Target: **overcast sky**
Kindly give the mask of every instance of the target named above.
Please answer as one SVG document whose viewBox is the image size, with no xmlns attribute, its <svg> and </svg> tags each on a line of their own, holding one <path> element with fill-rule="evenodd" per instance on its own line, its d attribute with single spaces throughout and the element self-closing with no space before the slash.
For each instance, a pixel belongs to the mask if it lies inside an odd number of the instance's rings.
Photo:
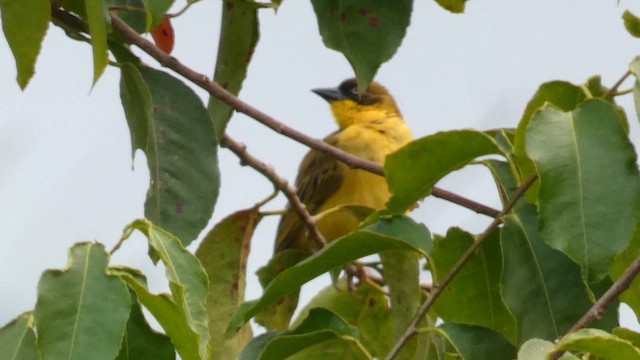
<svg viewBox="0 0 640 360">
<path fill-rule="evenodd" d="M 125 225 L 143 216 L 143 205 L 149 180 L 143 153 L 138 153 L 132 162 L 129 135 L 119 98 L 119 70 L 110 67 L 92 91 L 91 47 L 67 38 L 61 30 L 52 25 L 43 44 L 35 75 L 25 92 L 21 92 L 15 80 L 15 64 L 3 36 L 0 44 L 0 264 L 0 327 L 22 312 L 34 307 L 39 276 L 44 269 L 65 267 L 68 248 L 77 241 L 96 240 L 111 248 L 118 240 Z M 620 16 L 633 1 L 576 0 L 470 1 L 464 15 L 453 15 L 439 8 L 433 1 L 417 0 L 408 33 L 395 58 L 382 66 L 376 79 L 391 90 L 416 137 L 450 129 L 516 127 L 526 104 L 541 83 L 557 79 L 580 83 L 592 75 L 601 74 L 605 85 L 612 85 L 626 70 L 631 59 L 640 53 L 640 40 L 627 35 Z M 334 86 L 353 73 L 343 56 L 323 46 L 310 1 L 286 0 L 276 15 L 270 10 L 260 11 L 261 39 L 253 58 L 240 98 L 289 125 L 320 138 L 335 130 L 327 103 L 309 91 L 313 88 Z M 212 75 L 219 27 L 220 0 L 203 0 L 174 22 L 176 45 L 173 55 L 197 71 Z M 248 145 L 248 150 L 274 166 L 281 175 L 293 180 L 306 148 L 239 114 L 232 119 L 228 134 Z M 221 149 L 220 158 L 223 185 L 211 226 L 231 212 L 252 206 L 273 191 L 269 182 L 249 169 L 240 167 L 236 157 Z M 411 215 L 438 234 L 455 225 L 474 232 L 481 232 L 490 219 L 437 199 L 428 199 Z M 499 202 L 487 171 L 477 166 L 449 176 L 438 185 L 498 208 Z M 249 267 L 248 299 L 259 297 L 261 290 L 253 273 L 269 259 L 278 218 L 266 218 L 255 233 Z M 117 253 L 112 262 L 140 268 L 149 275 L 152 290 L 166 290 L 162 269 L 154 268 L 146 257 L 146 242 L 137 235 Z M 632 140 L 638 145 L 639 129 L 630 95 L 619 100 L 629 114 Z M 306 297 L 313 293 L 313 287 L 328 283 L 328 276 L 306 287 Z M 280 210 L 286 202 L 281 197 L 267 208 Z M 625 315 L 625 325 L 636 321 Z M 640 13 L 637 2 L 631 10 Z M 205 92 L 196 89 L 206 102 Z"/>
</svg>

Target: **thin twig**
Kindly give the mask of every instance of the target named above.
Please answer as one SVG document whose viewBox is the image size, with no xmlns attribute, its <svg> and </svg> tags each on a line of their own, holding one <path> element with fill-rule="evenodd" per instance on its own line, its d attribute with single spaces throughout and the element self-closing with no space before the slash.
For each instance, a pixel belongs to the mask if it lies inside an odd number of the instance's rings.
<svg viewBox="0 0 640 360">
<path fill-rule="evenodd" d="M 500 214 L 498 210 L 480 203 L 474 201 L 449 191 L 437 187 L 433 187 L 431 194 L 435 197 L 451 202 L 480 214 L 483 214 L 494 218 Z"/>
<path fill-rule="evenodd" d="M 177 12 L 172 14 L 168 14 L 166 15 L 170 18 L 174 18 L 180 16 L 188 10 L 195 2 L 188 2 L 184 7 Z"/>
<path fill-rule="evenodd" d="M 248 153 L 245 146 L 226 135 L 224 135 L 220 142 L 220 145 L 230 150 L 238 156 L 241 160 L 243 165 L 248 165 L 268 178 L 287 198 L 292 208 L 301 219 L 306 226 L 312 240 L 321 248 L 325 246 L 326 242 L 324 238 L 317 228 L 315 219 L 307 210 L 305 206 L 297 195 L 296 190 L 289 185 L 286 179 L 281 177 L 274 171 L 272 167 L 266 164 Z"/>
<path fill-rule="evenodd" d="M 619 96 L 626 95 L 633 92 L 634 90 L 635 89 L 631 88 L 629 89 L 618 91 L 611 96 Z"/>
<path fill-rule="evenodd" d="M 615 84 L 605 93 L 602 96 L 603 99 L 609 99 L 615 95 L 617 91 L 617 90 L 626 79 L 632 74 L 631 70 L 627 70 Z"/>
<path fill-rule="evenodd" d="M 264 199 L 255 204 L 253 208 L 258 209 L 270 202 L 272 200 L 276 198 L 280 191 L 278 187 L 274 184 L 274 191 L 268 196 Z M 243 163 L 242 163 L 241 165 L 248 165 Z M 261 214 L 265 214 L 262 211 Z"/>
<path fill-rule="evenodd" d="M 358 168 L 384 177 L 384 170 L 380 164 L 360 158 L 289 127 L 272 117 L 242 101 L 218 84 L 208 79 L 205 75 L 198 73 L 184 65 L 175 58 L 165 53 L 148 40 L 141 36 L 115 15 L 111 13 L 112 26 L 128 40 L 155 59 L 163 66 L 169 68 L 208 92 L 212 96 L 217 98 L 234 109 L 254 119 L 275 131 L 316 150 L 334 157 L 352 168 Z M 500 211 L 447 191 L 434 187 L 432 191 L 432 195 L 459 205 L 481 214 L 493 217 L 498 215 Z M 53 16 L 64 21 L 61 14 L 74 17 L 54 8 Z M 82 21 L 76 18 L 73 22 Z"/>
<path fill-rule="evenodd" d="M 563 337 L 571 333 L 587 327 L 603 316 L 606 310 L 616 298 L 620 297 L 620 294 L 629 288 L 633 281 L 640 273 L 640 255 L 631 264 L 620 277 L 602 296 L 576 323 Z M 552 360 L 558 360 L 564 353 L 564 351 L 559 351 L 551 355 L 549 359 Z"/>
<path fill-rule="evenodd" d="M 365 276 L 370 280 L 380 286 L 386 286 L 386 282 L 379 272 L 375 271 L 371 267 L 367 267 L 366 263 L 356 261 L 345 267 L 345 272 L 350 276 L 358 277 L 360 274 L 357 269 L 357 265 L 361 266 L 363 271 L 365 272 Z M 423 291 L 430 292 L 433 287 L 432 283 L 426 282 L 420 282 L 419 285 Z M 348 266 L 353 265 L 355 266 Z"/>
<path fill-rule="evenodd" d="M 287 211 L 285 210 L 274 210 L 272 211 L 260 211 L 260 214 L 263 216 L 281 216 Z"/>
<path fill-rule="evenodd" d="M 385 360 L 392 360 L 397 356 L 404 345 L 409 339 L 417 334 L 420 323 L 431 307 L 439 296 L 471 258 L 475 255 L 478 250 L 489 236 L 502 222 L 502 217 L 507 214 L 524 194 L 537 179 L 537 174 L 536 174 L 520 185 L 504 208 L 480 236 L 476 240 L 471 246 L 461 257 L 452 268 L 443 280 L 435 285 L 428 297 L 418 311 L 414 319 L 405 332 L 395 344 L 387 356 Z"/>
</svg>

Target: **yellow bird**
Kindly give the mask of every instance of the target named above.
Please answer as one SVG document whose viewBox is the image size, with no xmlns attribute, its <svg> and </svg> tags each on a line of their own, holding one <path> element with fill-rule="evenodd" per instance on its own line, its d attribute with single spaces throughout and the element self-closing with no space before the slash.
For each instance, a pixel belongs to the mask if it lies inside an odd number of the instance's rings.
<svg viewBox="0 0 640 360">
<path fill-rule="evenodd" d="M 412 133 L 403 118 L 394 100 L 385 87 L 375 82 L 371 83 L 365 93 L 359 93 L 355 79 L 348 79 L 336 87 L 311 90 L 328 101 L 339 129 L 325 138 L 325 142 L 359 157 L 382 164 L 388 154 L 398 149 L 412 140 Z M 328 155 L 312 150 L 305 157 L 300 166 L 296 184 L 298 195 L 309 211 L 313 215 L 341 205 L 360 205 L 378 209 L 383 209 L 390 195 L 386 181 L 383 177 L 362 170 L 352 169 L 343 163 Z M 319 249 L 312 239 L 308 237 L 306 229 L 296 213 L 289 207 L 282 217 L 278 228 L 275 246 L 275 254 L 288 249 L 297 249 L 309 255 Z M 345 210 L 328 214 L 320 219 L 317 225 L 320 232 L 329 241 L 353 231 L 359 223 L 355 216 Z"/>
</svg>

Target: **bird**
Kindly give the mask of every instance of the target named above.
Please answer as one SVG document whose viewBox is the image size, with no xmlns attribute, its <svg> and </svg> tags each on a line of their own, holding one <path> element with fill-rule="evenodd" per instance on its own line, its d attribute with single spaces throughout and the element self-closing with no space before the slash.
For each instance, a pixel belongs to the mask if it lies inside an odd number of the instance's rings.
<svg viewBox="0 0 640 360">
<path fill-rule="evenodd" d="M 363 93 L 359 91 L 356 79 L 351 78 L 344 81 L 337 87 L 311 90 L 328 102 L 339 129 L 322 139 L 327 143 L 361 158 L 383 164 L 387 155 L 397 150 L 412 140 L 413 136 L 393 98 L 385 87 L 376 82 L 371 82 Z M 390 196 L 386 181 L 383 177 L 358 169 L 353 169 L 331 156 L 312 149 L 302 160 L 295 184 L 297 195 L 312 216 L 342 205 L 357 205 L 382 210 Z M 320 250 L 319 246 L 310 236 L 305 225 L 296 212 L 288 205 L 283 214 L 278 225 L 273 257 L 269 263 L 258 271 L 258 276 L 264 288 L 278 273 Z M 281 331 L 287 329 L 298 302 L 298 292 L 291 292 L 256 316 L 255 320 L 268 329 Z M 360 220 L 352 213 L 343 209 L 335 212 L 329 211 L 318 219 L 316 226 L 327 242 L 356 230 Z"/>
<path fill-rule="evenodd" d="M 358 157 L 384 165 L 385 157 L 411 141 L 413 136 L 394 99 L 385 87 L 376 82 L 371 82 L 365 92 L 359 93 L 356 79 L 351 78 L 344 81 L 337 87 L 311 90 L 328 102 L 339 129 L 324 138 L 325 142 Z M 310 214 L 314 215 L 341 205 L 356 205 L 365 206 L 376 210 L 383 209 L 390 196 L 386 180 L 381 176 L 359 169 L 352 169 L 347 165 L 331 156 L 312 149 L 304 158 L 301 163 L 295 184 L 298 196 Z M 308 256 L 319 250 L 317 243 L 312 240 L 299 216 L 288 206 L 280 221 L 277 232 L 274 250 L 276 254 L 288 249 L 296 249 Z M 321 217 L 317 223 L 318 230 L 328 242 L 354 231 L 360 221 L 349 211 L 337 211 Z"/>
</svg>

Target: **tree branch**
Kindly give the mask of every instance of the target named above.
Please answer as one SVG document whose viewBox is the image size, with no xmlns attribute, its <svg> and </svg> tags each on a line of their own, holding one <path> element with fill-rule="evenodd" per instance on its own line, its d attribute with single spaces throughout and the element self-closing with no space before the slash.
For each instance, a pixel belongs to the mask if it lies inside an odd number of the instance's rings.
<svg viewBox="0 0 640 360">
<path fill-rule="evenodd" d="M 236 141 L 225 134 L 219 144 L 235 153 L 241 160 L 243 165 L 248 165 L 268 178 L 276 187 L 282 191 L 287 198 L 290 205 L 306 226 L 312 240 L 317 244 L 319 248 L 326 246 L 326 241 L 317 228 L 315 219 L 307 210 L 305 206 L 297 195 L 296 190 L 289 185 L 286 179 L 282 178 L 275 172 L 271 166 L 256 158 L 247 152 L 246 146 Z"/>
<path fill-rule="evenodd" d="M 504 208 L 486 229 L 460 258 L 442 281 L 435 285 L 433 290 L 418 311 L 414 319 L 406 331 L 394 345 L 392 349 L 387 356 L 385 360 L 392 360 L 397 356 L 404 345 L 409 339 L 417 334 L 420 323 L 431 307 L 439 296 L 471 258 L 475 255 L 484 242 L 489 236 L 502 222 L 502 217 L 507 214 L 524 194 L 538 178 L 536 174 L 520 185 Z"/>
<path fill-rule="evenodd" d="M 606 92 L 606 93 L 602 95 L 602 98 L 607 100 L 611 98 L 616 95 L 617 95 L 617 90 L 624 81 L 632 74 L 631 70 L 627 70 L 621 77 L 613 86 L 613 87 Z"/>
<path fill-rule="evenodd" d="M 620 294 L 629 288 L 633 281 L 640 273 L 640 256 L 638 256 L 620 277 L 577 322 L 563 337 L 571 333 L 587 327 L 597 320 L 601 318 L 606 310 L 614 300 L 620 296 Z M 549 360 L 557 360 L 566 352 L 562 350 L 554 353 L 550 356 Z"/>
<path fill-rule="evenodd" d="M 111 14 L 112 26 L 129 41 L 155 59 L 164 67 L 169 68 L 208 92 L 212 96 L 224 102 L 238 112 L 243 113 L 275 131 L 318 151 L 325 153 L 343 162 L 350 167 L 364 170 L 384 177 L 384 171 L 382 165 L 355 156 L 287 126 L 281 122 L 242 101 L 218 84 L 208 79 L 205 75 L 198 73 L 184 65 L 180 61 L 164 52 L 136 32 L 114 14 Z M 493 217 L 498 215 L 499 211 L 490 207 L 442 189 L 435 187 L 432 190 L 432 195 L 464 207 L 478 213 Z M 52 16 L 70 25 L 84 25 L 78 30 L 86 32 L 86 24 L 76 17 L 57 9 L 52 9 Z"/>
</svg>

